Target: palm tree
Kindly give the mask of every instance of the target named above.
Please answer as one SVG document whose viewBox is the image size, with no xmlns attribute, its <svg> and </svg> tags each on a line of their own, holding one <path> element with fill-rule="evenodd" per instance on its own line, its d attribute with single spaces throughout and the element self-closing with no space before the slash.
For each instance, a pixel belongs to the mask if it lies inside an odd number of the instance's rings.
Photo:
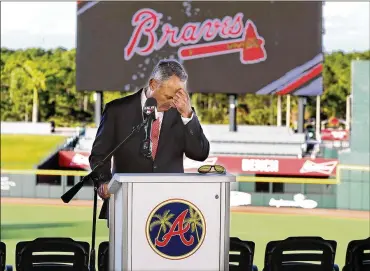
<svg viewBox="0 0 370 271">
<path fill-rule="evenodd" d="M 201 217 L 200 219 L 199 215 L 193 208 L 189 207 L 189 215 L 191 216 L 185 219 L 185 223 L 189 223 L 191 226 L 191 230 L 192 234 L 195 230 L 197 237 L 199 243 L 199 239 L 200 240 L 197 228 L 203 228 L 203 226 L 201 222 Z"/>
<path fill-rule="evenodd" d="M 32 122 L 38 122 L 38 115 L 39 99 L 38 95 L 40 90 L 46 90 L 46 77 L 44 73 L 38 68 L 38 64 L 34 61 L 28 59 L 24 61 L 18 59 L 16 60 L 8 61 L 5 66 L 5 71 L 8 71 L 10 74 L 10 88 L 13 92 L 19 89 L 15 86 L 19 84 L 19 80 L 23 81 L 23 85 L 27 90 L 31 90 L 33 93 L 33 97 L 32 118 Z M 26 109 L 26 120 L 28 117 Z"/>
<path fill-rule="evenodd" d="M 170 221 L 174 216 L 174 214 L 170 214 L 170 210 L 165 210 L 167 211 L 164 211 L 163 215 L 155 214 L 154 217 L 158 219 L 154 221 L 149 225 L 150 229 L 148 230 L 152 231 L 154 227 L 160 225 L 160 227 L 156 238 L 158 241 L 159 236 L 162 230 L 165 233 L 167 230 L 167 226 L 171 228 L 172 224 Z"/>
</svg>

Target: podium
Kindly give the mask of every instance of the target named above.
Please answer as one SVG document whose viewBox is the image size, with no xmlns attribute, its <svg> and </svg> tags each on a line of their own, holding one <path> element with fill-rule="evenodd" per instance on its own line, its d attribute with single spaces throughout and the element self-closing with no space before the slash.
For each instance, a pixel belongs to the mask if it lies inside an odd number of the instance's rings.
<svg viewBox="0 0 370 271">
<path fill-rule="evenodd" d="M 221 271 L 228 270 L 229 260 L 230 183 L 236 181 L 235 176 L 227 174 L 222 175 L 210 173 L 205 175 L 192 173 L 176 174 L 157 174 L 115 174 L 107 187 L 111 195 L 109 202 L 109 270 L 116 271 L 173 270 L 194 270 Z"/>
</svg>

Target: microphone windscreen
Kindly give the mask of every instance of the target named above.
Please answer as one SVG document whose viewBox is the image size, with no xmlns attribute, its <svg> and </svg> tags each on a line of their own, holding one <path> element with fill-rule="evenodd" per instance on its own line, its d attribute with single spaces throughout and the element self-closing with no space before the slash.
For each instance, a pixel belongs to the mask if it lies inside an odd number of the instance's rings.
<svg viewBox="0 0 370 271">
<path fill-rule="evenodd" d="M 155 98 L 151 97 L 147 99 L 145 105 L 143 106 L 152 106 L 156 107 L 157 106 L 157 102 Z"/>
<path fill-rule="evenodd" d="M 143 108 L 143 114 L 147 116 L 152 115 L 150 114 L 154 114 L 156 106 L 157 106 L 157 102 L 155 98 L 151 97 L 147 99 Z"/>
</svg>

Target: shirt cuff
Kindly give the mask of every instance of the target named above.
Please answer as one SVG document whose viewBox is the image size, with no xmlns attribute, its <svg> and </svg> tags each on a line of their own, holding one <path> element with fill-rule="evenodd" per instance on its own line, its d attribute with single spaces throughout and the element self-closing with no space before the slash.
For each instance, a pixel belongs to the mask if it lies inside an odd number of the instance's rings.
<svg viewBox="0 0 370 271">
<path fill-rule="evenodd" d="M 192 111 L 192 114 L 190 118 L 185 118 L 181 116 L 181 118 L 183 122 L 184 126 L 185 125 L 188 123 L 193 119 L 194 114 Z"/>
</svg>

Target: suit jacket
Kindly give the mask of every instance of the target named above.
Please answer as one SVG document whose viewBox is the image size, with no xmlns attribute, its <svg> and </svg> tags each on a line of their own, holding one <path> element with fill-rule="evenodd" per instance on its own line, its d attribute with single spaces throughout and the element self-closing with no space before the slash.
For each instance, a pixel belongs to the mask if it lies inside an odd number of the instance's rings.
<svg viewBox="0 0 370 271">
<path fill-rule="evenodd" d="M 98 171 L 101 177 L 101 182 L 105 182 L 109 181 L 115 172 L 120 173 L 183 173 L 184 169 L 183 164 L 184 154 L 189 158 L 198 161 L 202 161 L 206 160 L 209 154 L 210 144 L 204 134 L 201 126 L 195 112 L 191 121 L 185 125 L 182 121 L 181 116 L 176 109 L 172 108 L 164 113 L 159 139 L 158 147 L 155 160 L 146 158 L 141 154 L 140 149 L 141 142 L 145 137 L 144 129 L 135 134 L 118 149 L 113 156 L 113 172 L 111 172 L 111 164 L 110 160 Z M 132 95 L 114 100 L 106 104 L 102 116 L 92 148 L 91 154 L 89 157 L 90 167 L 93 168 L 108 154 L 126 137 L 131 133 L 133 127 L 143 122 L 141 102 L 142 89 Z M 108 214 L 108 200 L 105 199 L 99 216 L 100 219 L 106 219 Z"/>
</svg>

